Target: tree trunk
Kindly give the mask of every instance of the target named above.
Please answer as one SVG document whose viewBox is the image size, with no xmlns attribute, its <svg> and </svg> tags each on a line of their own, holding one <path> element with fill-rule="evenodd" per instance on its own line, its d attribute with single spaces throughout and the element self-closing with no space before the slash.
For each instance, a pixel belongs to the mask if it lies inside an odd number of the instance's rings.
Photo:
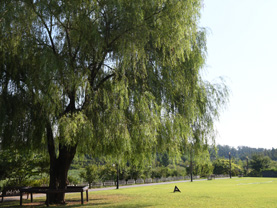
<svg viewBox="0 0 277 208">
<path fill-rule="evenodd" d="M 68 171 L 70 167 L 72 161 L 75 155 L 76 151 L 76 146 L 72 147 L 67 147 L 63 145 L 60 145 L 59 152 L 59 157 L 52 163 L 51 161 L 50 168 L 50 183 L 49 187 L 52 189 L 66 189 L 68 184 Z M 54 194 L 50 194 L 49 197 L 49 203 L 52 204 L 61 204 L 65 203 L 64 197 L 65 199 L 64 193 L 56 193 Z"/>
<path fill-rule="evenodd" d="M 54 142 L 53 137 L 52 129 L 49 124 L 47 128 L 48 150 L 50 158 L 50 181 L 49 188 L 52 189 L 66 189 L 68 184 L 68 180 L 67 178 L 69 169 L 76 152 L 77 145 L 73 146 L 67 146 L 60 144 L 59 147 L 59 156 L 57 157 L 56 155 Z M 64 204 L 65 202 L 65 194 L 63 193 L 56 193 L 52 194 L 49 194 L 49 203 L 52 204 Z"/>
<path fill-rule="evenodd" d="M 190 170 L 191 182 L 193 182 L 193 150 L 191 150 L 190 155 Z"/>
<path fill-rule="evenodd" d="M 193 182 L 193 163 L 191 159 L 190 164 L 190 170 L 191 182 Z"/>
</svg>

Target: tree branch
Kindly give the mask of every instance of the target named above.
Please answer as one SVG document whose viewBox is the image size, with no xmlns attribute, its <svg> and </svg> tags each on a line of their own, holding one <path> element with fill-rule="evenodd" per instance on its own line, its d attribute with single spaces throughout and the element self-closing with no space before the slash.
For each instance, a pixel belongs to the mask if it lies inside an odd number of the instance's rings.
<svg viewBox="0 0 277 208">
<path fill-rule="evenodd" d="M 56 160 L 56 156 L 55 147 L 54 138 L 51 125 L 49 120 L 47 123 L 46 129 L 47 133 L 48 153 L 49 151 L 50 160 Z"/>
<path fill-rule="evenodd" d="M 95 86 L 94 91 L 97 91 L 102 84 L 105 84 L 103 83 L 112 77 L 116 76 L 115 75 L 115 73 L 112 74 L 108 75 L 100 81 L 96 87 Z"/>
<path fill-rule="evenodd" d="M 35 7 L 32 1 L 31 6 L 32 4 L 32 8 L 35 13 L 36 14 L 37 14 L 45 28 L 48 34 L 49 40 L 50 38 L 51 46 L 53 47 L 51 47 L 55 55 L 56 53 L 57 55 L 56 49 L 53 38 L 52 37 L 52 27 L 50 30 L 43 18 L 41 14 L 39 14 L 38 10 L 37 12 Z"/>
<path fill-rule="evenodd" d="M 108 48 L 110 48 L 112 44 L 120 38 L 125 34 L 134 29 L 135 27 L 131 27 L 127 29 L 120 34 L 116 37 L 108 44 Z M 159 9 L 161 10 L 158 10 L 151 15 L 145 18 L 144 17 L 144 21 L 146 21 L 153 17 L 154 16 L 160 14 L 163 10 L 164 9 Z M 137 27 L 136 25 L 136 28 L 140 27 L 143 25 L 138 25 Z"/>
</svg>

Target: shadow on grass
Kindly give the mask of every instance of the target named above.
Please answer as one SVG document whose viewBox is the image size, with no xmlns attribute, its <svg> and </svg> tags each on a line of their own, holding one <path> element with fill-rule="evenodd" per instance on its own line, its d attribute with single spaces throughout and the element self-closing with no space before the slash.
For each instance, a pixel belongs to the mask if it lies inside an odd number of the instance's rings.
<svg viewBox="0 0 277 208">
<path fill-rule="evenodd" d="M 114 204 L 110 202 L 101 202 L 101 199 L 93 199 L 88 202 L 84 202 L 84 205 L 80 204 L 80 200 L 68 200 L 67 199 L 66 204 L 58 205 L 51 205 L 48 207 L 60 207 L 75 208 L 79 208 L 98 207 L 102 207 L 125 208 L 139 208 L 150 207 L 154 205 L 152 204 L 145 205 L 135 204 L 123 204 L 125 205 L 119 204 Z M 32 203 L 29 201 L 23 201 L 23 203 L 22 208 L 38 208 L 47 207 L 45 203 L 45 201 L 43 201 L 39 200 L 41 201 L 36 201 Z M 16 208 L 20 207 L 19 205 L 19 201 L 9 201 L 1 203 L 0 202 L 0 207 L 11 208 Z"/>
<path fill-rule="evenodd" d="M 105 207 L 109 206 L 109 203 L 102 202 L 100 203 L 95 202 L 98 200 L 92 200 L 88 202 L 84 202 L 83 206 L 80 202 L 81 201 L 73 200 L 67 200 L 65 204 L 57 205 L 49 205 L 49 207 L 65 207 L 74 208 L 83 207 L 81 208 L 89 207 L 93 207 L 97 206 L 98 207 L 105 206 Z M 45 203 L 45 201 L 37 201 L 32 203 L 28 201 L 28 202 L 26 201 L 25 203 L 23 202 L 22 208 L 38 208 L 47 207 Z M 7 201 L 9 202 L 0 203 L 0 208 L 2 207 L 9 208 L 19 208 L 20 206 L 18 201 Z"/>
</svg>

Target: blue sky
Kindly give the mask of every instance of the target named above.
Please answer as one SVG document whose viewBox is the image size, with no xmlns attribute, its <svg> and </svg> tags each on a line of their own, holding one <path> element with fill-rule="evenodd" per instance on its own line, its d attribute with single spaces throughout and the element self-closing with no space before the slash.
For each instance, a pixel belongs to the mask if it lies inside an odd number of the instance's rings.
<svg viewBox="0 0 277 208">
<path fill-rule="evenodd" d="M 204 0 L 200 25 L 208 29 L 207 43 L 208 51 L 207 61 L 205 69 L 205 76 L 207 80 L 213 81 L 220 76 L 224 77 L 231 91 L 230 100 L 228 107 L 222 114 L 220 120 L 217 124 L 218 135 L 216 140 L 218 144 L 234 146 L 244 146 L 270 148 L 277 148 L 277 60 L 277 11 L 277 0 Z"/>
</svg>

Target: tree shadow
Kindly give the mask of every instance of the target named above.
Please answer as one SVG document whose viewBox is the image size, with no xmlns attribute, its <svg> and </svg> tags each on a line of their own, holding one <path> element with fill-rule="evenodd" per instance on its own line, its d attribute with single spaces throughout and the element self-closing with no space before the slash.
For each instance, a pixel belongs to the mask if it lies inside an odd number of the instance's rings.
<svg viewBox="0 0 277 208">
<path fill-rule="evenodd" d="M 123 204 L 116 204 L 110 201 L 105 200 L 108 198 L 104 197 L 103 198 L 99 198 L 89 199 L 89 202 L 84 201 L 84 203 L 82 206 L 80 199 L 66 199 L 65 204 L 57 205 L 49 205 L 49 207 L 61 207 L 76 208 L 97 207 L 102 207 L 125 208 L 138 208 L 153 207 L 154 204 L 132 204 L 132 201 L 128 201 L 131 203 Z M 31 200 L 23 200 L 22 208 L 42 208 L 47 207 L 44 199 L 36 199 L 32 202 L 29 201 Z M 8 201 L 1 203 L 0 202 L 0 207 L 11 208 L 16 208 L 20 207 L 19 200 L 14 200 L 16 201 Z"/>
<path fill-rule="evenodd" d="M 119 208 L 136 208 L 153 207 L 153 204 L 142 205 L 138 204 L 130 204 L 120 205 L 114 204 L 110 202 L 101 202 L 101 199 L 93 199 L 88 202 L 84 202 L 83 206 L 80 202 L 80 200 L 76 200 L 72 199 L 74 200 L 67 200 L 65 204 L 57 205 L 51 205 L 48 207 L 64 207 L 73 208 L 92 207 L 102 207 L 100 206 Z M 24 202 L 26 203 L 23 202 L 22 208 L 39 208 L 46 207 L 45 201 L 36 201 L 32 203 L 29 201 Z M 0 202 L 0 207 L 11 208 L 16 208 L 20 207 L 19 202 L 20 201 L 9 201 L 1 203 Z"/>
</svg>

